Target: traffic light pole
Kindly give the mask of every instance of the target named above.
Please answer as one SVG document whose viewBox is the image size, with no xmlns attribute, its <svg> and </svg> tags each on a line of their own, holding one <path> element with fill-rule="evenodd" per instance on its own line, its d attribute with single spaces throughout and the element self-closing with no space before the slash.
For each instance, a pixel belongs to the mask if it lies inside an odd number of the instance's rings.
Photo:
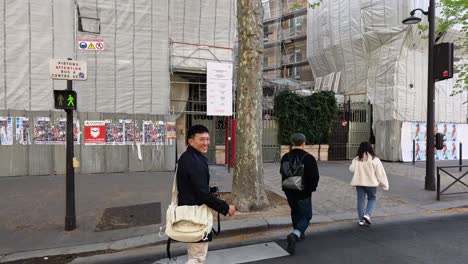
<svg viewBox="0 0 468 264">
<path fill-rule="evenodd" d="M 74 153 L 73 130 L 73 110 L 68 109 L 65 110 L 67 115 L 66 128 L 66 206 L 65 227 L 65 231 L 70 231 L 76 229 L 75 199 L 75 183 L 74 176 L 73 159 Z M 72 91 L 72 80 L 67 80 L 67 90 Z"/>
<path fill-rule="evenodd" d="M 427 157 L 426 166 L 425 190 L 435 191 L 435 179 L 434 172 L 435 168 L 434 145 L 434 131 L 435 115 L 434 111 L 435 105 L 435 90 L 434 92 L 435 81 L 433 77 L 434 67 L 434 39 L 435 17 L 435 0 L 430 0 L 429 8 L 428 13 L 429 27 L 428 46 L 428 85 L 427 108 L 427 149 L 426 147 L 427 152 L 426 159 Z"/>
</svg>

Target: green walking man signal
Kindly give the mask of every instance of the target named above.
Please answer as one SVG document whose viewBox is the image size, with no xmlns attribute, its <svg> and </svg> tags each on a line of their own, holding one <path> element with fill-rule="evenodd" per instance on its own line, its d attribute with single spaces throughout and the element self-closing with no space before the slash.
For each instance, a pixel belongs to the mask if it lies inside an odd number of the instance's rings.
<svg viewBox="0 0 468 264">
<path fill-rule="evenodd" d="M 67 101 L 68 101 L 67 106 L 75 106 L 74 101 L 74 97 L 71 95 L 69 95 Z"/>
<path fill-rule="evenodd" d="M 77 108 L 77 95 L 75 91 L 65 90 L 54 90 L 54 101 L 55 109 L 74 110 L 78 109 Z"/>
</svg>

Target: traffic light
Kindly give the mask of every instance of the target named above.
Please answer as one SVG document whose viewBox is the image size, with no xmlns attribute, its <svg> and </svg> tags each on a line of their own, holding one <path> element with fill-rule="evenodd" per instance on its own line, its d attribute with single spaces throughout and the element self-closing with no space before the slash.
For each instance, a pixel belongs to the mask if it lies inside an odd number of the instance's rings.
<svg viewBox="0 0 468 264">
<path fill-rule="evenodd" d="M 453 77 L 453 51 L 454 47 L 453 43 L 442 43 L 434 45 L 434 67 L 433 72 L 435 81 L 439 81 L 451 78 Z"/>
<path fill-rule="evenodd" d="M 54 90 L 54 101 L 55 109 L 74 110 L 78 109 L 77 108 L 77 94 L 75 91 L 69 90 Z"/>
<path fill-rule="evenodd" d="M 435 136 L 435 146 L 437 150 L 442 150 L 444 146 L 444 135 L 441 133 L 437 133 Z"/>
</svg>

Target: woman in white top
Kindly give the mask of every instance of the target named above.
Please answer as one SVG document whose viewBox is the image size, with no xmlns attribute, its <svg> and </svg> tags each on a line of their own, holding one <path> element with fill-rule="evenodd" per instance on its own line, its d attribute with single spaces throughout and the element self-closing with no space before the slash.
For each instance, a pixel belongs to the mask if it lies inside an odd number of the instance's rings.
<svg viewBox="0 0 468 264">
<path fill-rule="evenodd" d="M 349 168 L 353 175 L 351 185 L 356 187 L 357 195 L 357 208 L 359 219 L 358 225 L 363 226 L 366 224 L 371 224 L 370 216 L 371 217 L 376 204 L 376 196 L 377 186 L 381 185 L 384 190 L 389 190 L 389 185 L 388 180 L 383 166 L 379 158 L 375 154 L 371 144 L 367 142 L 362 142 L 359 147 L 356 157 L 352 161 L 352 163 Z M 365 204 L 367 199 L 367 205 Z"/>
</svg>

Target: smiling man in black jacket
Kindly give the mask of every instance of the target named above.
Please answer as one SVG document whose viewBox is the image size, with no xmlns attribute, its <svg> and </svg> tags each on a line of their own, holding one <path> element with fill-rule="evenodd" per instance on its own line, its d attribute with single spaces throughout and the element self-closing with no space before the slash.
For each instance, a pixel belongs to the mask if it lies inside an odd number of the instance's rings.
<svg viewBox="0 0 468 264">
<path fill-rule="evenodd" d="M 303 165 L 302 185 L 303 189 L 302 190 L 286 188 L 283 183 L 283 190 L 287 198 L 288 203 L 291 209 L 291 215 L 293 227 L 293 232 L 287 236 L 288 243 L 287 250 L 292 256 L 295 252 L 295 243 L 302 238 L 304 238 L 304 234 L 312 217 L 312 192 L 316 191 L 319 180 L 319 173 L 316 160 L 313 156 L 304 150 L 306 141 L 306 137 L 301 133 L 296 133 L 291 136 L 292 149 L 282 157 L 280 171 L 282 178 L 282 183 L 288 176 L 285 170 L 289 169 L 284 165 L 289 165 L 292 161 L 297 160 L 301 161 Z"/>
<path fill-rule="evenodd" d="M 209 130 L 205 127 L 201 125 L 194 125 L 188 131 L 187 136 L 189 145 L 186 150 L 181 156 L 178 162 L 177 178 L 178 198 L 178 205 L 200 205 L 204 204 L 221 214 L 233 216 L 236 208 L 232 205 L 228 205 L 225 201 L 219 199 L 211 193 L 209 184 L 210 176 L 207 158 L 202 154 L 206 154 L 210 143 Z M 188 259 L 187 264 L 197 264 L 205 262 L 208 249 L 208 242 L 199 242 L 197 243 L 189 243 L 188 250 Z M 211 233 L 208 240 L 211 241 Z"/>
</svg>

